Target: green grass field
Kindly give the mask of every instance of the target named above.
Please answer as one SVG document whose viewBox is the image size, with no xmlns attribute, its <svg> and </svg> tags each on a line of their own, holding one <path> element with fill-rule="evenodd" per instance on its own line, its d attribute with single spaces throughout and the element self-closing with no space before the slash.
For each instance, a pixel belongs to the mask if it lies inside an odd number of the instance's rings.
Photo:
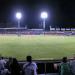
<svg viewBox="0 0 75 75">
<path fill-rule="evenodd" d="M 19 37 L 16 35 L 0 35 L 0 55 L 1 55 L 5 57 L 11 57 L 9 56 L 15 57 L 19 60 L 25 60 L 26 56 L 28 55 L 32 55 L 33 59 L 35 60 L 35 59 L 37 60 L 41 59 L 41 60 L 45 59 L 45 60 L 54 58 L 55 59 L 59 59 L 63 57 L 64 56 L 66 56 L 71 57 L 75 52 L 75 36 L 59 36 L 43 35 L 23 35 Z"/>
</svg>

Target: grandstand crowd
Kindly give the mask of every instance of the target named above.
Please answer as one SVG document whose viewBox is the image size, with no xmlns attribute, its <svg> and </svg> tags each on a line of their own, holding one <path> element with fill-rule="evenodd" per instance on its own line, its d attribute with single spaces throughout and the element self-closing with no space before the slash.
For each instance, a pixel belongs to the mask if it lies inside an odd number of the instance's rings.
<svg viewBox="0 0 75 75">
<path fill-rule="evenodd" d="M 32 61 L 32 57 L 31 56 L 27 56 L 26 58 L 26 62 L 21 65 L 17 60 L 18 59 L 14 58 L 11 57 L 7 60 L 2 57 L 0 57 L 0 75 L 38 75 L 39 74 L 38 71 L 40 69 L 42 71 L 41 69 L 36 62 Z M 73 60 L 68 60 L 67 57 L 63 57 L 61 62 L 59 64 L 57 63 L 49 63 L 51 64 L 49 68 L 49 64 L 48 67 L 47 69 L 54 70 L 57 72 L 57 75 L 75 75 L 75 56 Z M 53 70 L 52 72 L 54 72 Z M 50 73 L 49 75 L 51 75 Z"/>
</svg>

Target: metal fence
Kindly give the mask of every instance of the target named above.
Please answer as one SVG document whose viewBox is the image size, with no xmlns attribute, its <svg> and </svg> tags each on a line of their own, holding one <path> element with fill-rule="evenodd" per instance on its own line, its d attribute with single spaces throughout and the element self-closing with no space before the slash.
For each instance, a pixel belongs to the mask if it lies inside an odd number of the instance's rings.
<svg viewBox="0 0 75 75">
<path fill-rule="evenodd" d="M 37 71 L 38 75 L 59 75 L 59 66 L 57 66 L 57 69 L 55 69 L 54 64 L 59 65 L 61 63 L 61 59 L 59 60 L 34 60 L 32 61 L 36 62 L 37 66 L 38 66 L 38 70 Z M 27 61 L 19 61 L 19 62 L 22 68 L 23 64 Z M 73 60 L 75 59 L 68 59 L 68 63 L 69 62 Z"/>
</svg>

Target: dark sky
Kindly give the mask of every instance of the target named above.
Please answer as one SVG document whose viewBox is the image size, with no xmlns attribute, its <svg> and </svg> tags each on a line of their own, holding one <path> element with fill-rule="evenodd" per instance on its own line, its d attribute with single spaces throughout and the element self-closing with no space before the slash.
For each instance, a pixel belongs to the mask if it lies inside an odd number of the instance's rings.
<svg viewBox="0 0 75 75">
<path fill-rule="evenodd" d="M 31 27 L 38 27 L 38 25 L 43 21 L 40 19 L 40 15 L 41 11 L 47 11 L 49 15 L 48 20 L 47 18 L 46 25 L 48 26 L 50 25 L 60 27 L 75 27 L 75 1 L 73 0 L 0 0 L 0 23 L 3 23 L 1 22 L 5 23 L 9 22 L 15 24 L 16 24 L 16 20 L 17 21 L 15 17 L 16 10 L 17 11 L 22 11 L 23 15 L 22 21 L 21 22 L 23 26 L 28 25 Z"/>
</svg>

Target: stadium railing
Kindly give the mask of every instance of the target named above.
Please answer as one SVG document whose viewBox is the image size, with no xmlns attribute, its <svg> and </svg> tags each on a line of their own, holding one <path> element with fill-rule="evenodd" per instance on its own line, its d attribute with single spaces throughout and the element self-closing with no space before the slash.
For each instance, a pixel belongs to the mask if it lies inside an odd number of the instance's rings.
<svg viewBox="0 0 75 75">
<path fill-rule="evenodd" d="M 47 74 L 52 75 L 58 75 L 59 71 L 59 67 L 57 70 L 54 68 L 54 64 L 58 64 L 62 61 L 60 60 L 32 60 L 37 63 L 38 68 L 37 73 L 40 75 L 49 75 Z M 19 62 L 22 68 L 23 64 L 27 61 L 19 61 Z"/>
<path fill-rule="evenodd" d="M 55 60 L 34 60 L 32 61 L 36 62 L 37 66 L 38 66 L 38 70 L 37 71 L 38 75 L 49 75 L 47 74 L 52 75 L 59 75 L 59 68 L 58 66 L 56 70 L 54 67 L 54 64 L 59 65 L 60 64 L 62 60 L 61 59 L 57 60 L 53 59 Z M 18 61 L 21 67 L 23 67 L 23 63 L 24 65 L 26 61 Z M 75 60 L 73 59 L 68 59 L 68 62 L 72 60 Z M 7 60 L 9 59 L 5 57 L 6 61 Z"/>
</svg>

